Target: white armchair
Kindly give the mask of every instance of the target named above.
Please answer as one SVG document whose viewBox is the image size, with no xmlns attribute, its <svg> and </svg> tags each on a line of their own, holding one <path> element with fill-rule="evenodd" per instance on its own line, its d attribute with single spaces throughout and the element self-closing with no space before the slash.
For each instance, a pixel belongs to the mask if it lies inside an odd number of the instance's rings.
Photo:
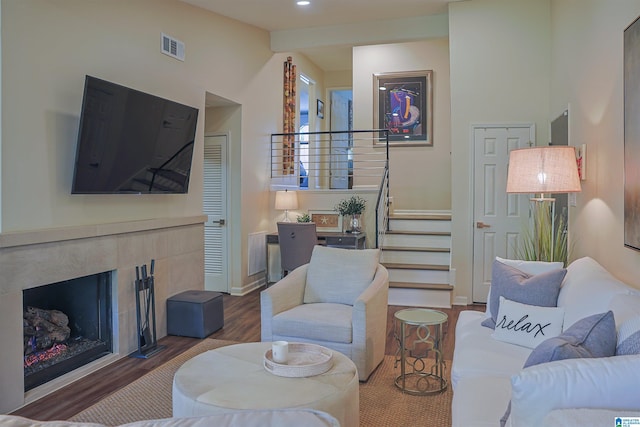
<svg viewBox="0 0 640 427">
<path fill-rule="evenodd" d="M 379 262 L 379 253 L 378 249 L 352 250 L 315 246 L 310 263 L 295 269 L 281 280 L 261 293 L 261 341 L 287 340 L 285 341 L 315 343 L 345 354 L 356 364 L 360 381 L 366 381 L 375 368 L 383 361 L 385 351 L 389 280 L 387 270 Z"/>
</svg>

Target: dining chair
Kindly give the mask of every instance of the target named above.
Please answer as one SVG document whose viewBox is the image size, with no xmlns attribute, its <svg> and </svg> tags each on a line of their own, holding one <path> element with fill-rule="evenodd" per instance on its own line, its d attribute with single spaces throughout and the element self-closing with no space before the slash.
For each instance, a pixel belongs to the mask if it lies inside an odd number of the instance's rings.
<svg viewBox="0 0 640 427">
<path fill-rule="evenodd" d="M 311 222 L 305 223 L 277 222 L 278 232 L 278 239 L 280 248 L 281 260 L 281 266 L 284 276 L 300 266 L 309 262 L 314 246 L 318 243 L 316 227 L 316 224 Z"/>
</svg>

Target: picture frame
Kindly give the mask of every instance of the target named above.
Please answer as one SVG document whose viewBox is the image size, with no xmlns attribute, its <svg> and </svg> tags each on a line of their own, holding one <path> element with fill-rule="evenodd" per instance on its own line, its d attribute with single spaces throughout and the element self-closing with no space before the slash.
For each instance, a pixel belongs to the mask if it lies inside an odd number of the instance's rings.
<svg viewBox="0 0 640 427">
<path fill-rule="evenodd" d="M 342 232 L 342 216 L 338 212 L 330 210 L 309 210 L 309 215 L 311 218 L 311 222 L 316 223 L 316 228 L 318 231 L 333 232 Z"/>
<path fill-rule="evenodd" d="M 640 109 L 640 17 L 639 17 L 624 30 L 623 54 L 624 58 L 623 72 L 624 112 L 624 246 L 633 249 L 640 251 L 640 123 L 637 118 L 637 113 Z"/>
<path fill-rule="evenodd" d="M 318 99 L 317 100 L 317 115 L 320 119 L 324 119 L 324 103 L 322 100 Z"/>
<path fill-rule="evenodd" d="M 433 70 L 423 70 L 419 71 L 390 73 L 378 73 L 373 75 L 374 79 L 373 95 L 374 107 L 374 129 L 387 129 L 389 133 L 389 145 L 408 146 L 433 146 Z M 377 141 L 374 145 L 385 145 L 387 141 Z M 381 132 L 381 137 L 385 136 Z"/>
</svg>

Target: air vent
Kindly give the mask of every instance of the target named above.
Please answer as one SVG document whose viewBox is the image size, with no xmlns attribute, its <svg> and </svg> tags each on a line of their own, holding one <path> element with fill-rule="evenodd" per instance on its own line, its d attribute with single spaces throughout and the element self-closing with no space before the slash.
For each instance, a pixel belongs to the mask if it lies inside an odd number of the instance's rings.
<svg viewBox="0 0 640 427">
<path fill-rule="evenodd" d="M 185 57 L 185 47 L 184 43 L 168 35 L 161 33 L 161 51 L 165 54 L 179 60 L 184 61 Z"/>
</svg>

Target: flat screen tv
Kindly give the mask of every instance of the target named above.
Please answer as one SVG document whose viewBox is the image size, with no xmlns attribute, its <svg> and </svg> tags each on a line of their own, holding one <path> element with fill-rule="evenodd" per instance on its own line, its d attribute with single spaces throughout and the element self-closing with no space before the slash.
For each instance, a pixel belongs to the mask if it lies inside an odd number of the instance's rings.
<svg viewBox="0 0 640 427">
<path fill-rule="evenodd" d="M 72 194 L 112 194 L 116 193 L 153 194 L 187 193 L 191 168 L 198 109 L 86 75 L 78 136 Z"/>
</svg>

